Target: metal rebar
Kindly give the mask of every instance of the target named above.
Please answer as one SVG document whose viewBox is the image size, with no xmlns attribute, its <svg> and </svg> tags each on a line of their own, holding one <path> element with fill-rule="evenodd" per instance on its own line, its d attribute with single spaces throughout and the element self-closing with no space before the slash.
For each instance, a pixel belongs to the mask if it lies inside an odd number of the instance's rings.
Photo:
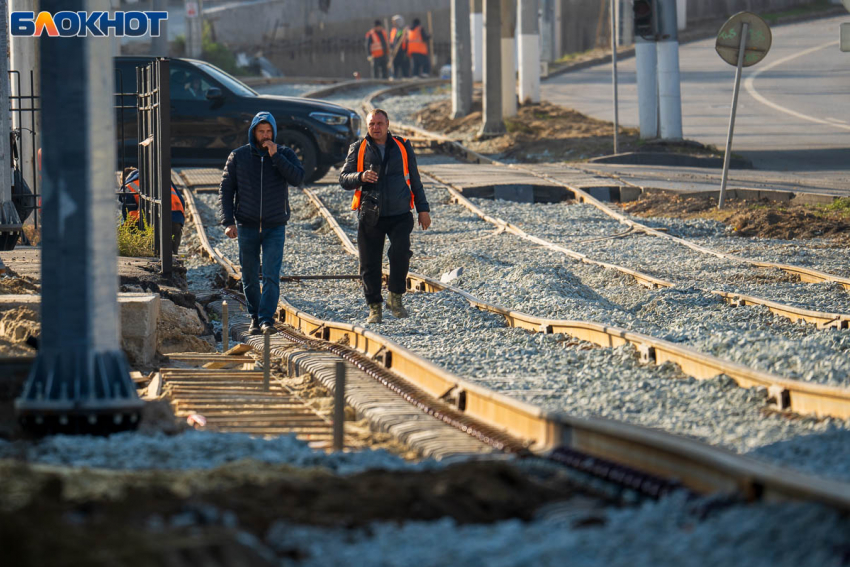
<svg viewBox="0 0 850 567">
<path fill-rule="evenodd" d="M 226 300 L 222 301 L 222 352 L 227 352 L 229 349 L 229 321 L 228 304 Z"/>
<path fill-rule="evenodd" d="M 269 391 L 270 387 L 270 337 L 272 328 L 269 326 L 264 329 L 263 366 L 263 391 Z"/>
<path fill-rule="evenodd" d="M 333 451 L 342 451 L 344 447 L 344 420 L 346 376 L 345 363 L 339 360 L 335 365 L 334 407 L 333 428 Z"/>
</svg>

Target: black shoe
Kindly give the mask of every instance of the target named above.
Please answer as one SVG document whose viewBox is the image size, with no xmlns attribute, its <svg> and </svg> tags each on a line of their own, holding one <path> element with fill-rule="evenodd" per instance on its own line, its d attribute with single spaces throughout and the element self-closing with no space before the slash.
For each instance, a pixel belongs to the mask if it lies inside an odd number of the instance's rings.
<svg viewBox="0 0 850 567">
<path fill-rule="evenodd" d="M 248 333 L 251 335 L 259 335 L 263 333 L 261 329 L 257 318 L 252 317 L 250 327 L 249 325 Z"/>
<path fill-rule="evenodd" d="M 260 326 L 260 332 L 264 334 L 264 333 L 268 332 L 272 334 L 276 333 L 276 329 L 274 327 L 273 323 L 266 321 L 264 321 Z"/>
</svg>

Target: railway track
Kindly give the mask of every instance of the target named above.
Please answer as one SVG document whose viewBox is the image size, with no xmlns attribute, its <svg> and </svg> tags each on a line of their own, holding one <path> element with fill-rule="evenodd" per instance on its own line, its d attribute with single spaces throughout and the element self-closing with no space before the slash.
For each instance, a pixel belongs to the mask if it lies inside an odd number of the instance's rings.
<svg viewBox="0 0 850 567">
<path fill-rule="evenodd" d="M 765 387 L 780 407 L 796 413 L 835 417 L 843 419 L 850 418 L 850 389 L 825 386 L 787 379 L 740 364 L 732 363 L 688 347 L 641 333 L 631 332 L 625 329 L 587 321 L 571 321 L 539 317 L 486 302 L 460 289 L 420 274 L 410 273 L 408 277 L 408 287 L 411 291 L 436 292 L 447 290 L 459 295 L 475 307 L 504 317 L 507 325 L 533 332 L 563 334 L 604 347 L 614 347 L 626 344 L 633 345 L 641 355 L 642 361 L 658 364 L 669 362 L 677 364 L 686 375 L 701 379 L 712 378 L 723 374 L 733 379 L 743 388 Z M 347 252 L 356 256 L 358 251 L 332 214 L 314 193 L 305 188 L 304 192 L 323 217 L 327 221 Z M 463 195 L 453 192 L 456 199 L 464 201 Z"/>
<path fill-rule="evenodd" d="M 540 167 L 523 164 L 506 164 L 473 151 L 445 136 L 406 124 L 393 123 L 393 130 L 428 142 L 428 146 L 471 163 L 484 164 L 521 171 L 567 190 L 579 201 L 591 205 L 609 217 L 637 232 L 664 239 L 704 255 L 711 256 L 739 264 L 747 264 L 757 268 L 769 268 L 781 270 L 807 283 L 818 283 L 829 282 L 839 284 L 846 290 L 850 290 L 850 278 L 845 277 L 806 267 L 783 263 L 760 261 L 713 249 L 667 233 L 635 221 L 616 211 L 576 184 L 564 181 L 550 172 L 540 171 Z M 830 312 L 791 305 L 750 294 L 736 293 L 723 290 L 710 290 L 732 305 L 761 305 L 778 315 L 792 320 L 815 324 L 820 328 L 850 328 L 850 313 Z M 645 274 L 638 270 L 592 259 L 585 254 L 560 246 L 558 251 L 580 261 L 604 265 L 633 276 L 638 283 L 648 286 L 671 287 L 675 284 L 664 279 Z M 481 217 L 504 231 L 508 231 L 547 247 L 559 245 L 528 234 L 509 222 L 488 215 L 470 203 L 468 199 L 461 199 L 461 203 Z M 364 113 L 368 113 L 373 107 L 376 99 L 409 90 L 409 86 L 401 85 L 374 91 L 364 98 L 361 105 Z M 596 178 L 600 176 L 599 171 L 570 167 L 558 167 L 569 175 Z M 455 197 L 462 196 L 457 187 L 452 187 Z M 451 184 L 432 173 L 431 176 L 446 184 Z"/>
<path fill-rule="evenodd" d="M 331 345 L 345 343 L 347 347 L 368 357 L 401 380 L 450 405 L 465 418 L 503 432 L 520 441 L 522 445 L 566 461 L 599 463 L 597 472 L 607 478 L 616 478 L 625 467 L 663 478 L 675 478 L 688 488 L 699 491 L 735 491 L 754 499 L 800 499 L 827 502 L 833 506 L 850 507 L 850 494 L 846 485 L 832 481 L 815 481 L 806 475 L 773 467 L 729 452 L 665 433 L 606 420 L 576 418 L 547 411 L 480 386 L 451 373 L 392 341 L 360 326 L 320 319 L 282 300 L 280 314 L 282 321 L 305 334 L 304 340 L 320 341 Z M 238 269 L 210 245 L 206 254 L 217 260 L 230 275 L 238 276 Z M 433 285 L 423 278 L 420 285 Z"/>
</svg>

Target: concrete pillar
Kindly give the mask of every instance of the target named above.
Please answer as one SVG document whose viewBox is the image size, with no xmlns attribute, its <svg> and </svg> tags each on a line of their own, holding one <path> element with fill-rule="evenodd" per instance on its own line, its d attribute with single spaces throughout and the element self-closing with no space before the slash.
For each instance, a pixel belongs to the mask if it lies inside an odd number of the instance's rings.
<svg viewBox="0 0 850 567">
<path fill-rule="evenodd" d="M 517 16 L 516 0 L 501 0 L 501 59 L 502 109 L 503 117 L 517 116 L 517 84 L 515 54 L 515 39 Z"/>
<path fill-rule="evenodd" d="M 563 0 L 555 0 L 553 7 L 553 60 L 557 60 L 563 55 L 562 36 L 562 24 Z"/>
<path fill-rule="evenodd" d="M 159 57 L 169 57 L 168 31 L 167 27 L 168 23 L 166 19 L 160 22 L 160 36 L 151 38 L 151 55 Z M 153 0 L 153 11 L 167 11 L 168 7 L 168 3 L 167 0 Z"/>
<path fill-rule="evenodd" d="M 687 19 L 687 0 L 677 0 L 677 30 L 682 31 L 686 29 Z"/>
<path fill-rule="evenodd" d="M 554 58 L 553 26 L 554 20 L 554 4 L 555 0 L 540 0 L 540 21 L 541 61 L 548 62 L 552 62 Z"/>
<path fill-rule="evenodd" d="M 0 84 L 0 225 L 19 225 L 21 221 L 12 202 L 12 178 L 10 166 L 11 156 L 11 151 L 9 135 L 10 129 L 9 96 L 9 82 L 6 78 L 9 70 L 8 49 L 8 11 L 7 0 L 0 0 L 0 7 L 2 7 L 3 21 L 0 25 L 0 77 L 4 78 Z"/>
<path fill-rule="evenodd" d="M 485 47 L 483 60 L 484 65 L 483 122 L 480 134 L 484 136 L 501 134 L 506 130 L 502 119 L 501 38 L 501 0 L 484 0 L 483 7 Z"/>
<path fill-rule="evenodd" d="M 634 14 L 631 0 L 619 0 L 618 5 L 620 9 L 620 45 L 627 46 L 634 44 Z"/>
<path fill-rule="evenodd" d="M 540 101 L 540 63 L 538 18 L 539 0 L 519 0 L 519 27 L 520 31 L 519 44 L 519 99 L 522 104 L 530 102 L 536 103 Z"/>
<path fill-rule="evenodd" d="M 472 0 L 471 5 L 471 19 L 470 23 L 471 31 L 473 82 L 481 82 L 483 79 L 483 64 L 484 42 L 484 31 L 482 7 L 482 0 Z"/>
<path fill-rule="evenodd" d="M 658 96 L 656 72 L 657 66 L 657 55 L 655 42 L 635 36 L 636 75 L 638 92 L 640 139 L 652 139 L 658 137 Z"/>
<path fill-rule="evenodd" d="M 38 38 L 15 36 L 10 39 L 10 68 L 18 73 L 10 77 L 11 94 L 28 96 L 40 93 L 40 64 Z M 37 189 L 37 150 L 40 146 L 41 124 L 41 113 L 12 113 L 12 128 L 22 130 L 18 149 L 22 174 L 27 185 L 32 189 Z M 39 12 L 39 2 L 35 0 L 15 0 L 9 5 L 9 10 Z M 15 101 L 14 108 L 32 108 L 33 101 Z"/>
<path fill-rule="evenodd" d="M 115 195 L 115 139 L 114 86 L 111 37 L 70 37 L 59 40 L 44 35 L 40 38 L 44 141 L 42 250 L 41 254 L 42 300 L 40 347 L 22 396 L 14 404 L 23 426 L 37 432 L 108 432 L 135 427 L 139 420 L 142 404 L 137 395 L 120 342 L 117 290 Z M 90 12 L 109 9 L 107 0 L 41 0 L 41 9 L 51 13 L 66 10 Z"/>
<path fill-rule="evenodd" d="M 679 63 L 678 22 L 676 8 L 677 0 L 657 0 L 657 7 L 659 19 L 660 38 L 656 45 L 657 49 L 659 111 L 660 138 L 670 140 L 678 140 L 683 138 Z"/>
<path fill-rule="evenodd" d="M 470 46 L 470 11 L 469 0 L 451 0 L 452 15 L 451 19 L 452 51 L 452 100 L 453 118 L 458 118 L 466 116 L 471 112 L 472 102 L 472 58 Z"/>
</svg>

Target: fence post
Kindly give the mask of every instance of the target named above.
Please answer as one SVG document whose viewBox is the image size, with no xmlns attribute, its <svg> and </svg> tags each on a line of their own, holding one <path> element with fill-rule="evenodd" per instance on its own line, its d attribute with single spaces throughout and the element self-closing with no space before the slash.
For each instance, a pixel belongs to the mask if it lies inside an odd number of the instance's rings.
<svg viewBox="0 0 850 567">
<path fill-rule="evenodd" d="M 222 302 L 222 351 L 226 353 L 229 349 L 229 321 L 228 304 L 226 300 Z"/>
<path fill-rule="evenodd" d="M 263 350 L 263 391 L 269 391 L 270 387 L 270 342 L 271 328 L 267 327 L 262 335 L 264 336 L 263 343 L 264 343 Z"/>
<path fill-rule="evenodd" d="M 340 451 L 344 449 L 344 420 L 346 376 L 345 363 L 342 361 L 337 361 L 335 367 L 334 406 L 333 429 L 333 451 Z"/>
<path fill-rule="evenodd" d="M 160 218 L 161 228 L 160 253 L 162 273 L 169 276 L 172 272 L 173 264 L 172 252 L 173 248 L 172 242 L 171 173 L 170 144 L 170 93 L 169 60 L 165 58 L 158 58 L 156 62 L 157 121 L 156 151 L 158 159 L 159 168 L 160 192 L 161 211 Z"/>
</svg>

